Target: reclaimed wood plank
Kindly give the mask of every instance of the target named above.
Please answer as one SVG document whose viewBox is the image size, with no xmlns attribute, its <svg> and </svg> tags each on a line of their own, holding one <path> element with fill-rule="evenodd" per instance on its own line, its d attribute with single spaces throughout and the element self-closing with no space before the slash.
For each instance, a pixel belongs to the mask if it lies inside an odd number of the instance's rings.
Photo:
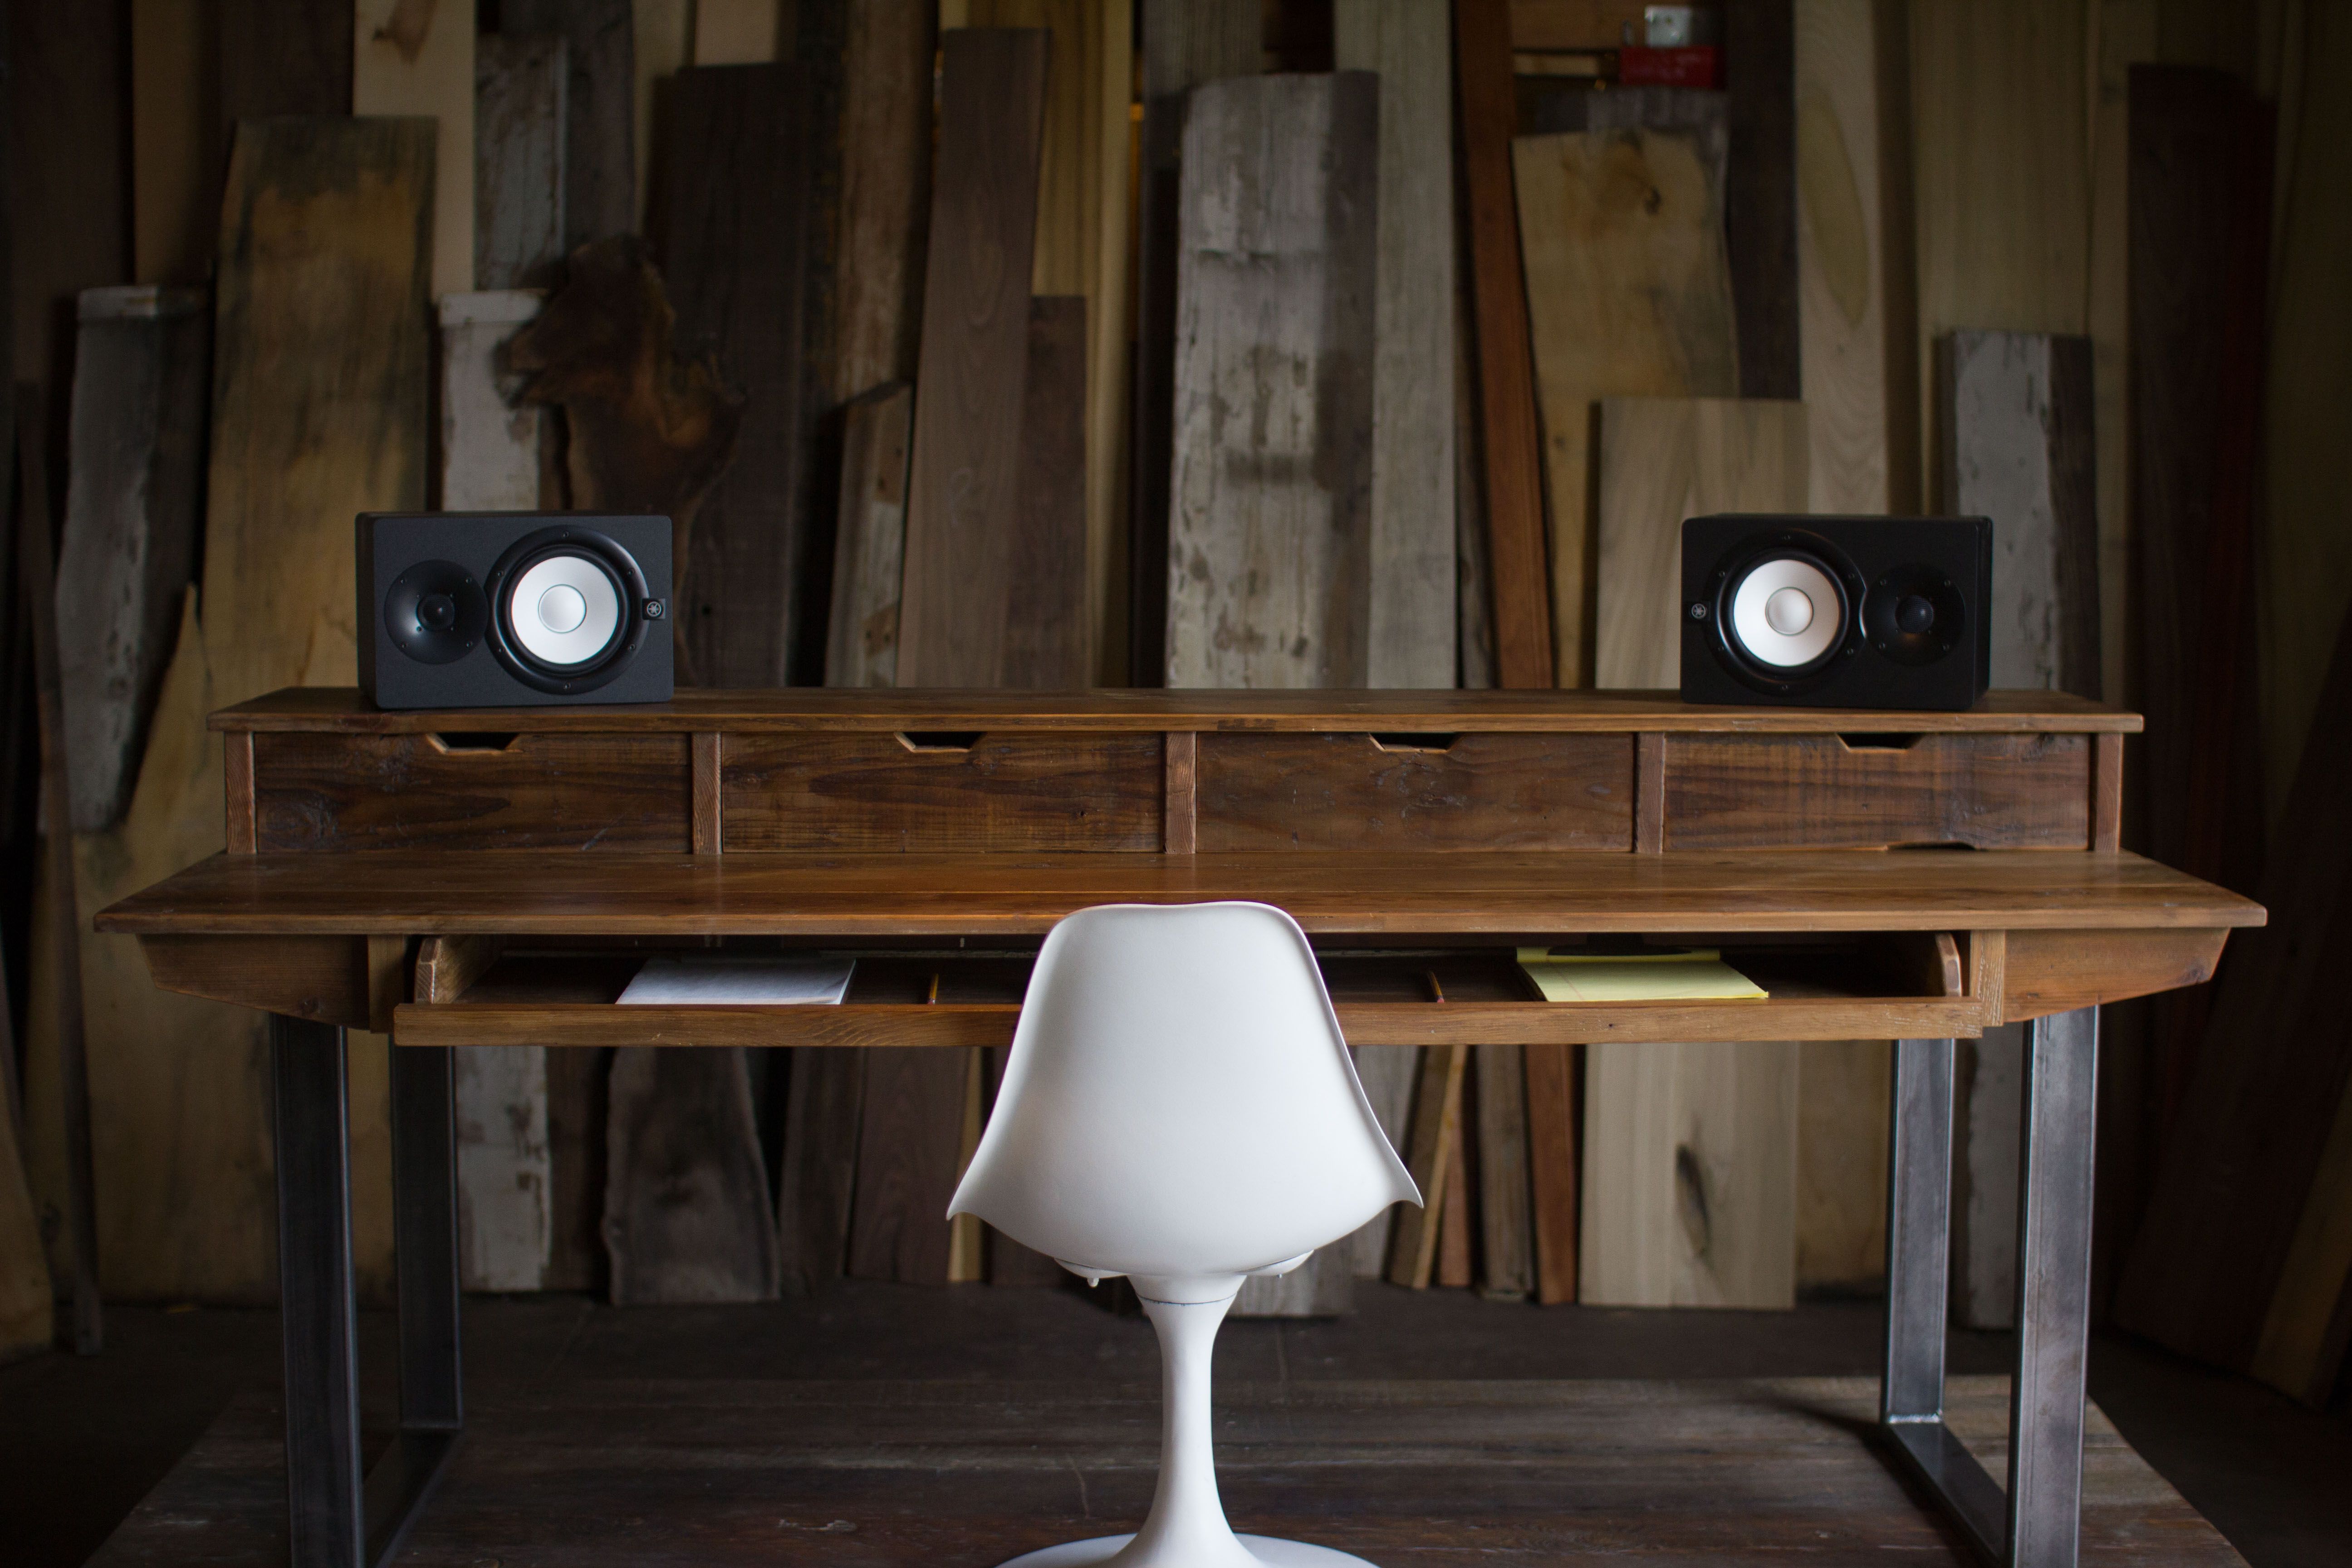
<svg viewBox="0 0 2352 1568">
<path fill-rule="evenodd" d="M 1377 79 L 1364 72 L 1247 79 L 1211 83 L 1193 91 L 1185 134 L 1173 469 L 1171 479 L 1166 683 L 1171 686 L 1363 686 L 1366 675 L 1373 341 L 1377 251 Z"/>
<path fill-rule="evenodd" d="M 1528 1126 L 1523 1047 L 1516 1045 L 1478 1046 L 1473 1068 L 1476 1092 L 1476 1166 L 1479 1189 L 1480 1289 L 1491 1298 L 1524 1299 L 1535 1286 L 1528 1157 Z"/>
<path fill-rule="evenodd" d="M 1524 1047 L 1536 1298 L 1541 1305 L 1577 1301 L 1581 1244 L 1581 1104 L 1584 1078 L 1582 1051 L 1573 1045 L 1529 1043 Z"/>
<path fill-rule="evenodd" d="M 853 1278 L 936 1285 L 948 1282 L 951 1228 L 945 1215 L 955 1181 L 963 1111 L 965 1069 L 961 1052 L 887 1047 L 861 1054 L 866 1073 L 856 1155 L 856 1190 L 850 1215 L 846 1272 Z"/>
<path fill-rule="evenodd" d="M 633 232 L 637 228 L 635 34 L 631 0 L 499 0 L 500 30 L 512 35 L 556 34 L 566 39 L 569 76 L 566 87 L 564 152 L 564 248 L 567 254 L 583 245 Z"/>
<path fill-rule="evenodd" d="M 1802 511 L 1808 496 L 1807 417 L 1804 405 L 1744 399 L 1611 397 L 1599 405 L 1598 509 L 1594 530 L 1601 585 L 1596 619 L 1596 681 L 1606 688 L 1678 685 L 1682 612 L 1681 538 L 1684 519 L 1717 513 Z M 1670 808 L 1666 825 L 1670 841 L 1676 826 Z"/>
<path fill-rule="evenodd" d="M 236 125 L 243 120 L 294 116 L 339 116 L 352 112 L 357 8 L 348 0 L 214 0 L 218 8 L 219 110 L 223 144 L 232 146 Z"/>
<path fill-rule="evenodd" d="M 221 6 L 214 0 L 135 0 L 130 7 L 130 109 L 132 223 L 132 281 L 144 285 L 194 286 L 205 281 L 215 241 L 217 183 L 226 141 L 225 128 L 217 111 L 222 62 L 219 58 Z"/>
<path fill-rule="evenodd" d="M 1538 426 L 1538 368 L 1532 350 L 1528 296 L 1533 280 L 1521 272 L 1524 243 L 1511 164 L 1516 110 L 1511 69 L 1512 16 L 1505 0 L 1461 0 L 1454 7 L 1454 41 L 1471 292 L 1477 347 L 1478 405 L 1492 594 L 1496 686 L 1527 689 L 1558 684 L 1559 632 L 1553 625 L 1542 443 Z"/>
<path fill-rule="evenodd" d="M 1795 1205 L 1796 1289 L 1865 1293 L 1883 1288 L 1885 1278 L 1885 1168 L 1893 1052 L 1887 1041 L 1878 1040 L 1801 1041 L 1798 1046 L 1799 1110 Z"/>
<path fill-rule="evenodd" d="M 476 20 L 474 0 L 438 0 L 428 5 L 411 0 L 354 0 L 352 113 L 361 116 L 419 116 L 436 121 L 432 289 L 436 297 L 475 289 L 475 191 Z"/>
<path fill-rule="evenodd" d="M 1456 1168 L 1462 1118 L 1462 1089 L 1470 1053 L 1468 1047 L 1451 1045 L 1429 1048 L 1423 1053 L 1414 1094 L 1406 1164 L 1422 1196 L 1422 1205 L 1401 1204 L 1395 1208 L 1387 1275 L 1388 1282 L 1415 1289 L 1427 1289 L 1434 1274 L 1448 1183 Z"/>
<path fill-rule="evenodd" d="M 20 1156 L 22 1112 L 12 1097 L 8 1114 L 0 1115 L 0 1361 L 47 1352 L 52 1347 L 55 1324 L 52 1279 L 44 1250 L 39 1221 Z"/>
<path fill-rule="evenodd" d="M 1013 535 L 1029 342 L 1029 293 L 1048 36 L 1034 29 L 955 29 L 942 37 L 941 133 L 930 226 L 908 500 L 898 665 L 899 684 L 969 684 L 975 671 L 1000 668 L 1011 584 L 1004 542 Z"/>
<path fill-rule="evenodd" d="M 896 684 L 906 529 L 906 510 L 914 393 L 907 383 L 892 381 L 855 397 L 845 408 L 832 599 L 829 613 L 825 685 L 843 688 L 887 688 Z"/>
<path fill-rule="evenodd" d="M 1890 329 L 1882 188 L 1876 9 L 1872 0 L 1793 0 L 1795 192 L 1798 210 L 1796 285 L 1801 394 L 1807 411 L 1810 511 L 1835 515 L 1871 515 L 1908 510 L 1891 499 L 1888 443 L 1891 418 L 1886 339 Z"/>
<path fill-rule="evenodd" d="M 1723 12 L 1724 61 L 1729 137 L 1721 210 L 1726 248 L 1729 257 L 1738 336 L 1738 395 L 1750 399 L 1793 400 L 1801 397 L 1797 142 L 1792 0 L 1739 0 Z"/>
<path fill-rule="evenodd" d="M 681 354 L 714 362 L 722 383 L 743 401 L 735 457 L 699 506 L 688 551 L 680 555 L 682 625 L 695 684 L 782 686 L 798 678 L 796 649 L 821 621 L 830 584 L 817 581 L 818 542 L 803 498 L 814 456 L 814 424 L 803 404 L 804 286 L 813 215 L 806 83 L 798 67 L 769 64 L 699 67 L 678 72 L 672 88 L 670 150 L 661 257 Z"/>
<path fill-rule="evenodd" d="M 1452 310 L 1430 308 L 1455 295 L 1451 26 L 1444 8 L 1406 0 L 1339 0 L 1334 15 L 1335 58 L 1339 68 L 1370 70 L 1380 75 L 1377 271 L 1370 546 L 1371 561 L 1366 684 L 1374 687 L 1452 686 L 1455 670 L 1455 323 Z"/>
<path fill-rule="evenodd" d="M 788 48 L 782 54 L 784 7 L 779 0 L 697 0 L 693 14 L 692 62 L 697 67 L 767 63 L 789 57 Z"/>
<path fill-rule="evenodd" d="M 1089 616 L 1087 371 L 1088 300 L 1079 296 L 1058 296 L 1030 300 L 1015 507 L 1003 548 L 1008 563 L 1004 625 L 992 686 L 1073 689 L 1089 685 L 1096 660 L 1096 626 Z"/>
<path fill-rule="evenodd" d="M 778 1289 L 775 1236 L 743 1054 L 739 1048 L 688 1053 L 633 1047 L 617 1051 L 611 1068 L 607 1179 L 603 1230 L 611 1262 L 610 1294 L 614 1304 L 752 1301 L 772 1298 Z"/>
<path fill-rule="evenodd" d="M 1614 396 L 1730 398 L 1738 385 L 1732 287 L 1723 242 L 1720 139 L 1716 132 L 1661 132 L 1637 128 L 1517 140 L 1513 153 L 1545 442 L 1545 475 L 1550 521 L 1550 586 L 1558 685 L 1613 685 L 1596 647 L 1595 596 L 1601 531 L 1590 511 L 1598 457 L 1591 446 L 1595 401 Z"/>
<path fill-rule="evenodd" d="M 543 1046 L 518 1046 L 461 1051 L 454 1058 L 461 1285 L 467 1290 L 530 1291 L 545 1289 L 552 1247 L 551 1162 L 549 1140 L 548 1053 Z"/>
<path fill-rule="evenodd" d="M 542 455 L 546 410 L 537 405 L 513 406 L 509 400 L 509 379 L 500 374 L 500 358 L 507 342 L 539 314 L 546 297 L 538 289 L 517 289 L 446 295 L 440 300 L 440 507 L 452 511 L 530 511 L 542 508 Z"/>
<path fill-rule="evenodd" d="M 550 285 L 565 252 L 565 140 L 570 71 L 568 45 L 560 35 L 516 36 L 485 34 L 477 38 L 474 191 L 475 282 L 481 290 L 501 290 Z"/>
<path fill-rule="evenodd" d="M 66 516 L 58 554 L 57 614 L 67 633 L 60 649 L 65 743 L 75 789 L 70 816 L 76 832 L 110 827 L 128 808 L 155 703 L 178 631 L 183 600 L 194 574 L 210 352 L 210 303 L 202 290 L 132 288 L 86 290 L 81 297 L 73 390 Z"/>
<path fill-rule="evenodd" d="M 887 383 L 911 383 L 917 369 L 932 145 L 932 84 L 938 7 L 925 0 L 849 0 L 842 70 L 840 237 L 835 255 L 835 340 L 832 395 L 836 403 L 855 399 Z"/>
</svg>

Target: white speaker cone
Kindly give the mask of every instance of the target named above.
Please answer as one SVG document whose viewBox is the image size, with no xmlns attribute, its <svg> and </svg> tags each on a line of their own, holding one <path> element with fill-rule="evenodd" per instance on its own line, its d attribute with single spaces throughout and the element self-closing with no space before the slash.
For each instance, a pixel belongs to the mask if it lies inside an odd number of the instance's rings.
<svg viewBox="0 0 2352 1568">
<path fill-rule="evenodd" d="M 1837 646 L 1844 632 L 1837 586 L 1830 576 L 1809 560 L 1780 556 L 1761 562 L 1748 572 L 1735 591 L 1730 608 L 1733 637 L 1739 650 L 1759 663 L 1780 668 L 1794 668 L 1813 663 Z"/>
<path fill-rule="evenodd" d="M 620 598 L 609 574 L 591 558 L 564 553 L 538 561 L 516 579 L 508 595 L 508 622 L 520 648 L 545 664 L 562 666 L 584 664 L 606 651 L 618 633 L 623 618 Z"/>
</svg>

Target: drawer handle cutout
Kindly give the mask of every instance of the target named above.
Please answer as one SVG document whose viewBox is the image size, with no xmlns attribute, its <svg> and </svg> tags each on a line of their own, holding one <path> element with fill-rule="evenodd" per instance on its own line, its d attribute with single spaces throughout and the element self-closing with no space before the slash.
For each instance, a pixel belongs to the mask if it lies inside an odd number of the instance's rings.
<svg viewBox="0 0 2352 1568">
<path fill-rule="evenodd" d="M 985 731 L 898 731 L 896 735 L 898 743 L 909 752 L 957 753 L 969 752 L 982 739 Z"/>
<path fill-rule="evenodd" d="M 1461 738 L 1457 733 L 1433 732 L 1372 733 L 1370 738 L 1376 748 L 1383 752 L 1441 754 L 1449 752 Z"/>
<path fill-rule="evenodd" d="M 446 754 L 496 754 L 511 751 L 520 740 L 520 732 L 504 731 L 445 731 L 429 733 L 427 738 L 436 748 Z"/>
<path fill-rule="evenodd" d="M 1916 747 L 1927 738 L 1923 732 L 1853 732 L 1838 734 L 1838 740 L 1849 752 L 1906 752 Z"/>
</svg>

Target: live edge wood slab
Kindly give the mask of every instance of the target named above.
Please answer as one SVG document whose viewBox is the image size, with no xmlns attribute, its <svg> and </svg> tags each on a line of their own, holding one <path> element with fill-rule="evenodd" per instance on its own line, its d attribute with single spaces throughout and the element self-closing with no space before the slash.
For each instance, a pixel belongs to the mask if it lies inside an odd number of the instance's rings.
<svg viewBox="0 0 2352 1568">
<path fill-rule="evenodd" d="M 1969 712 L 1918 714 L 1695 707 L 1647 692 L 698 690 L 648 707 L 380 713 L 350 690 L 303 688 L 226 710 L 229 849 L 100 913 L 99 930 L 140 936 L 159 985 L 299 1016 L 393 1029 L 404 1045 L 997 1045 L 1009 1039 L 1035 942 L 1056 920 L 1087 904 L 1253 899 L 1286 909 L 1318 942 L 1344 1027 L 1357 1043 L 1555 1043 L 1944 1037 L 2208 979 L 2230 929 L 2262 921 L 2259 905 L 2116 847 L 2122 739 L 2138 718 L 2056 693 L 1995 693 Z M 1772 993 L 1766 1003 L 1560 1006 L 1536 999 L 1510 962 L 1513 946 L 1628 937 L 1718 943 Z M 840 1008 L 614 1006 L 648 949 L 721 943 L 858 952 L 858 980 Z"/>
</svg>

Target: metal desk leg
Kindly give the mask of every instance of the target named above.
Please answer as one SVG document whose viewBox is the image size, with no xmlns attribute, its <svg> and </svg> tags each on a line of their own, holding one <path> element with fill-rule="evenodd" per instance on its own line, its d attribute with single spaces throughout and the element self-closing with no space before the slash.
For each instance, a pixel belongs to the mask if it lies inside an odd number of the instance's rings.
<svg viewBox="0 0 2352 1568">
<path fill-rule="evenodd" d="M 275 1127 L 290 1559 L 294 1568 L 362 1568 L 363 1551 L 355 1315 L 352 1275 L 344 1032 L 338 1026 L 272 1016 L 270 1030 L 276 1102 Z"/>
<path fill-rule="evenodd" d="M 399 1269 L 402 1432 L 390 1452 L 362 1480 L 349 1165 L 347 1071 L 344 1030 L 332 1026 L 273 1016 L 270 1029 L 274 1074 L 290 1553 L 293 1568 L 374 1568 L 396 1552 L 417 1510 L 437 1479 L 461 1426 L 452 1068 L 446 1050 L 394 1050 L 392 1071 L 395 1237 Z"/>
<path fill-rule="evenodd" d="M 1953 1041 L 1897 1041 L 1890 1167 L 1887 1352 L 1880 1422 L 1897 1456 L 1950 1513 L 1985 1561 L 2009 1568 L 2075 1568 L 2078 1539 L 2088 1300 L 2096 1039 L 2095 1008 L 2036 1020 L 2030 1027 L 2020 1189 L 2018 1332 L 2007 1494 L 1943 1424 L 1942 1412 L 1953 1107 Z"/>
</svg>

